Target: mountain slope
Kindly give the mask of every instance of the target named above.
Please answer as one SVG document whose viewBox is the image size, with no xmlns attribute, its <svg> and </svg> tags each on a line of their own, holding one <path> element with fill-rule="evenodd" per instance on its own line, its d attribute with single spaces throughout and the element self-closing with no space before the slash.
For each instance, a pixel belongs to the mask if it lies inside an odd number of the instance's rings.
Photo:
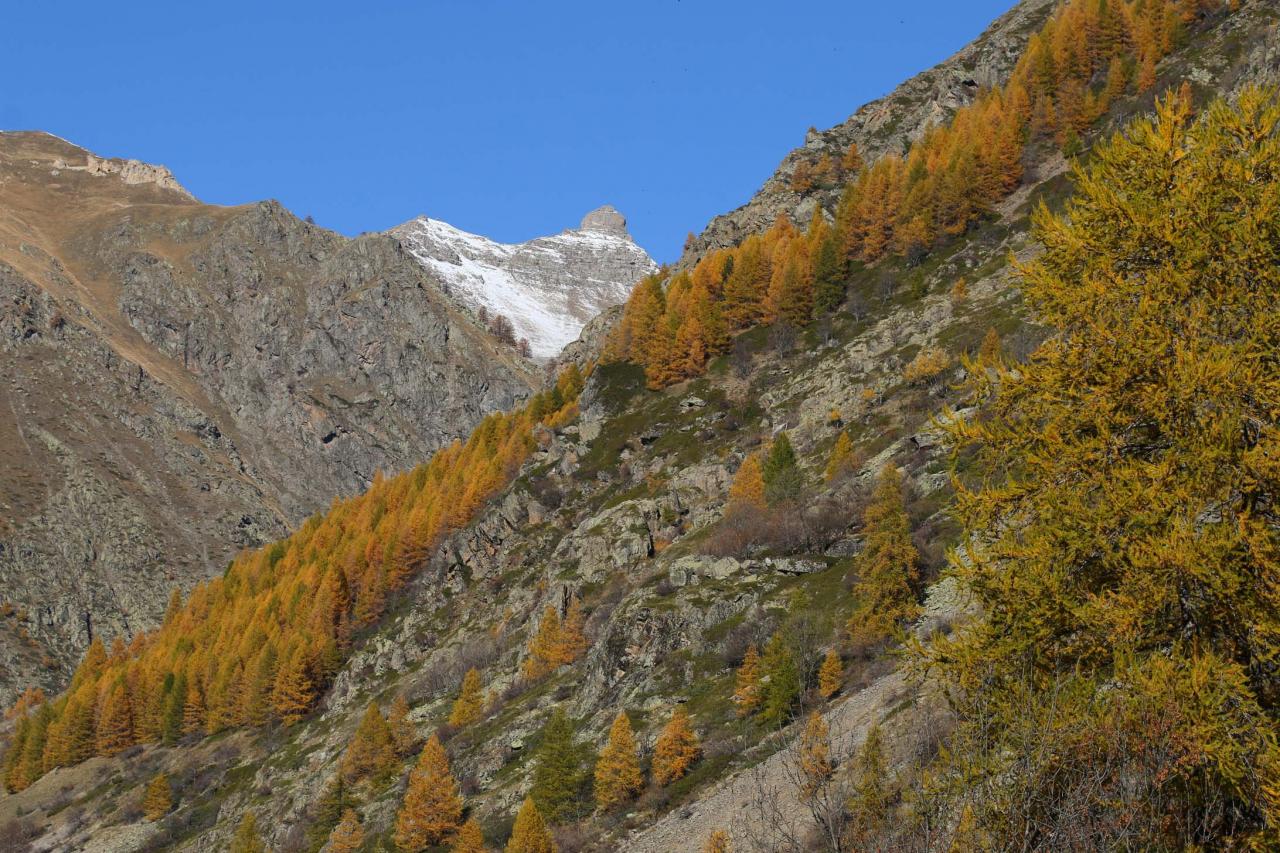
<svg viewBox="0 0 1280 853">
<path fill-rule="evenodd" d="M 712 250 L 738 245 L 749 234 L 763 232 L 783 213 L 799 224 L 807 223 L 818 205 L 833 211 L 839 195 L 838 187 L 799 192 L 792 182 L 798 167 L 812 167 L 825 155 L 837 160 L 855 143 L 867 163 L 889 153 L 902 153 L 909 143 L 921 137 L 927 129 L 947 120 L 959 108 L 971 102 L 981 91 L 1001 85 L 1013 69 L 1029 38 L 1037 31 L 1057 4 L 1056 0 L 1019 0 L 1010 11 L 991 24 L 984 33 L 950 58 L 904 82 L 883 98 L 864 105 L 842 123 L 824 131 L 809 129 L 803 146 L 788 153 L 775 171 L 744 205 L 716 217 L 686 246 L 679 265 L 686 266 Z"/>
<path fill-rule="evenodd" d="M 794 746 L 810 710 L 829 721 L 836 764 L 848 769 L 872 724 L 884 734 L 886 772 L 909 771 L 929 757 L 948 721 L 943 703 L 894 672 L 897 657 L 848 643 L 843 626 L 853 611 L 865 533 L 861 513 L 871 479 L 888 463 L 903 469 L 909 485 L 906 510 L 924 584 L 932 583 L 957 532 L 949 517 L 949 464 L 933 417 L 969 402 L 957 388 L 965 373 L 958 356 L 978 357 L 991 334 L 1008 358 L 1023 358 L 1044 332 L 1028 325 L 1008 259 L 1034 256 L 1026 215 L 1040 200 L 1057 207 L 1070 191 L 1057 145 L 1042 141 L 1028 149 L 1024 184 L 994 211 L 920 260 L 890 257 L 847 274 L 848 302 L 801 330 L 751 328 L 694 380 L 649 391 L 639 365 L 615 362 L 596 369 L 580 399 L 580 418 L 537 432 L 538 446 L 515 480 L 473 522 L 454 531 L 370 634 L 361 638 L 316 712 L 291 728 L 246 729 L 217 739 L 135 747 L 126 759 L 97 759 L 51 772 L 22 793 L 0 800 L 0 820 L 22 814 L 32 823 L 38 849 L 223 849 L 241 816 L 251 811 L 272 845 L 305 848 L 307 832 L 323 826 L 322 793 L 334 778 L 371 699 L 386 707 L 403 695 L 418 737 L 441 731 L 455 773 L 492 846 L 501 844 L 533 780 L 542 729 L 553 707 L 566 712 L 584 753 L 600 748 L 617 712 L 628 713 L 646 758 L 675 707 L 687 709 L 704 750 L 688 776 L 668 786 L 651 785 L 622 809 L 593 815 L 589 798 L 579 803 L 583 821 L 558 830 L 566 849 L 700 851 L 712 829 L 728 830 L 737 848 L 813 849 L 814 816 L 799 794 Z M 1161 65 L 1157 90 L 1193 79 L 1199 98 L 1277 76 L 1274 4 L 1255 2 L 1208 20 Z M 779 635 L 802 676 L 796 724 L 781 728 L 737 712 L 734 675 L 750 643 L 762 647 Z M 744 522 L 727 513 L 732 481 L 747 459 L 768 446 L 785 429 L 798 459 L 797 495 Z M 574 597 L 583 604 L 588 650 L 551 672 L 526 678 L 548 610 L 568 616 Z M 358 781 L 359 813 L 371 846 L 390 841 L 412 755 L 397 760 L 392 779 Z M 945 582 L 928 589 L 916 633 L 950 632 L 965 616 L 965 600 Z M 140 820 L 132 801 L 160 770 L 173 781 L 178 803 L 173 814 L 155 823 Z M 466 671 L 479 670 L 489 698 L 479 720 L 457 727 L 446 724 Z M 812 676 L 826 647 L 842 653 L 841 690 L 827 701 Z M 1150 93 L 1122 98 L 1088 141 L 1150 104 Z M 841 433 L 854 452 L 830 478 L 826 469 Z"/>
<path fill-rule="evenodd" d="M 603 310 L 624 301 L 635 283 L 658 267 L 630 237 L 623 217 L 609 205 L 586 214 L 579 228 L 517 244 L 504 244 L 459 230 L 442 221 L 420 217 L 390 231 L 423 266 L 444 282 L 451 296 L 475 312 L 483 308 L 490 316 L 502 315 L 513 323 L 516 338 L 528 339 L 534 357 L 551 359 L 576 338 L 584 325 Z"/>
<path fill-rule="evenodd" d="M 223 568 L 235 551 L 278 537 L 335 497 L 365 490 L 376 471 L 406 468 L 468 431 L 487 412 L 512 406 L 533 385 L 533 367 L 474 324 L 393 240 L 378 235 L 349 240 L 302 222 L 273 202 L 225 208 L 199 204 L 161 168 L 103 160 L 55 137 L 32 132 L 0 134 L 0 326 L 4 327 L 0 423 L 14 461 L 1 472 L 6 505 L 0 515 L 0 589 L 17 615 L 0 623 L 5 659 L 0 695 L 11 698 L 19 684 L 60 685 L 63 665 L 79 656 L 91 636 L 129 636 L 156 623 L 172 586 L 185 588 Z"/>
</svg>

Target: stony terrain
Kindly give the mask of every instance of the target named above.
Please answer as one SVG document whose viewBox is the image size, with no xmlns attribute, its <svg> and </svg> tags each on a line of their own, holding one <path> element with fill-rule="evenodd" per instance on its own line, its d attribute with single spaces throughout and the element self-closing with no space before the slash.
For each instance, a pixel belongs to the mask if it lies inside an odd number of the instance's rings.
<svg viewBox="0 0 1280 853">
<path fill-rule="evenodd" d="M 0 701 L 10 701 L 19 685 L 58 686 L 92 634 L 126 636 L 155 623 L 173 586 L 185 587 L 221 569 L 236 551 L 277 537 L 336 497 L 364 490 L 377 470 L 402 470 L 468 430 L 486 413 L 509 406 L 526 394 L 537 371 L 482 330 L 394 240 L 380 235 L 349 240 L 301 221 L 272 201 L 224 209 L 197 203 L 163 167 L 102 159 L 47 134 L 0 133 L 0 435 L 9 460 L 0 472 L 0 588 L 8 616 L 0 620 Z"/>
<path fill-rule="evenodd" d="M 752 333 L 746 372 L 722 359 L 706 378 L 662 392 L 645 392 L 639 369 L 619 364 L 597 370 L 584 393 L 580 420 L 546 436 L 511 490 L 444 545 L 386 623 L 347 663 L 318 714 L 293 730 L 234 737 L 213 747 L 145 748 L 126 764 L 102 762 L 54 771 L 23 793 L 0 801 L 0 821 L 25 811 L 36 817 L 59 805 L 36 849 L 222 849 L 236 814 L 253 807 L 274 844 L 287 848 L 301 839 L 316 794 L 330 777 L 368 700 L 407 695 L 423 734 L 441 724 L 465 668 L 480 666 L 488 688 L 502 699 L 484 723 L 450 740 L 458 775 L 484 794 L 471 800 L 487 827 L 498 833 L 526 788 L 536 734 L 552 704 L 564 704 L 585 739 L 597 746 L 617 709 L 633 712 L 646 750 L 674 702 L 684 702 L 707 740 L 708 758 L 682 791 L 639 805 L 635 814 L 603 829 L 591 849 L 698 850 L 702 829 L 735 821 L 720 806 L 760 787 L 750 769 L 789 739 L 737 718 L 731 703 L 733 661 L 748 641 L 762 642 L 799 601 L 816 643 L 846 617 L 861 495 L 874 471 L 890 459 L 909 470 L 914 488 L 913 515 L 924 541 L 942 541 L 946 484 L 944 454 L 929 426 L 929 415 L 951 399 L 955 369 L 924 388 L 904 386 L 900 369 L 920 347 L 937 342 L 956 352 L 974 349 L 988 325 L 1006 330 L 1008 347 L 1025 349 L 1006 267 L 985 261 L 1022 248 L 1022 236 L 1001 226 L 926 268 L 899 272 L 894 294 L 868 314 L 840 313 L 827 333 L 815 330 L 789 348 Z M 802 458 L 813 498 L 815 538 L 779 554 L 719 556 L 708 552 L 707 541 L 721 515 L 734 470 L 745 454 L 785 427 Z M 521 685 L 516 676 L 535 614 L 572 594 L 584 598 L 592 647 L 582 662 L 538 684 Z M 865 724 L 890 712 L 907 693 L 887 661 L 873 658 L 853 662 L 852 683 L 868 686 L 830 709 L 845 747 L 858 743 Z M 819 474 L 836 432 L 827 419 L 834 406 L 854 425 L 865 457 L 861 476 L 827 487 Z M 191 805 L 159 825 L 136 821 L 136 786 L 162 768 Z M 399 783 L 371 791 L 362 810 L 368 828 L 386 838 L 398 804 Z M 953 305 L 949 284 L 961 273 L 972 277 L 969 301 Z M 63 793 L 93 766 L 95 794 Z M 785 755 L 762 764 L 776 786 Z M 945 599 L 932 618 L 945 623 L 956 611 Z M 911 715 L 899 715 L 896 730 L 910 732 Z"/>
<path fill-rule="evenodd" d="M 587 213 L 578 228 L 517 244 L 504 244 L 459 230 L 442 221 L 419 217 L 390 231 L 424 266 L 446 284 L 451 296 L 475 312 L 483 308 L 490 316 L 501 315 L 512 321 L 516 337 L 529 340 L 533 356 L 543 359 L 555 357 L 568 344 L 576 340 L 584 325 L 609 307 L 623 303 L 636 282 L 657 268 L 651 258 L 630 238 L 624 217 L 609 205 Z"/>
<path fill-rule="evenodd" d="M 443 728 L 453 766 L 491 841 L 502 839 L 530 782 L 539 729 L 554 706 L 570 714 L 581 742 L 599 748 L 617 711 L 629 712 L 646 755 L 672 707 L 684 705 L 703 740 L 705 755 L 688 777 L 665 789 L 650 788 L 625 812 L 596 818 L 586 835 L 562 834 L 566 850 L 698 851 L 712 828 L 727 829 L 739 849 L 788 849 L 779 836 L 813 830 L 794 789 L 794 726 L 777 731 L 736 715 L 732 702 L 733 672 L 746 646 L 781 630 L 816 655 L 848 617 L 861 542 L 859 512 L 874 474 L 888 462 L 903 468 L 910 485 L 908 510 L 926 581 L 934 582 L 956 531 L 947 513 L 950 469 L 933 419 L 950 406 L 967 416 L 960 356 L 973 354 L 989 329 L 997 330 L 1006 354 L 1024 357 L 1042 334 L 1026 323 L 1010 259 L 1033 255 L 1026 216 L 1035 204 L 1060 205 L 1070 190 L 1061 154 L 1046 144 L 1029 152 L 1025 186 L 973 230 L 913 266 L 894 260 L 854 274 L 845 306 L 792 338 L 761 327 L 744 334 L 733 354 L 716 359 L 704 377 L 659 392 L 646 390 L 639 368 L 621 363 L 599 367 L 589 379 L 577 421 L 538 433 L 539 447 L 513 484 L 471 524 L 451 535 L 378 628 L 363 637 L 319 709 L 300 724 L 183 743 L 174 748 L 136 747 L 123 757 L 55 770 L 21 793 L 0 799 L 0 825 L 15 819 L 37 850 L 222 850 L 241 815 L 253 810 L 273 849 L 302 849 L 315 801 L 334 770 L 368 701 L 407 696 L 420 735 Z M 895 768 L 927 756 L 942 715 L 928 688 L 896 671 L 897 659 L 874 648 L 847 659 L 844 691 L 831 704 L 805 698 L 831 722 L 837 759 L 846 758 L 873 722 L 882 725 Z M 805 482 L 804 499 L 769 546 L 732 544 L 721 521 L 732 477 L 743 459 L 785 428 L 798 453 Z M 1191 79 L 1201 92 L 1230 91 L 1244 81 L 1280 79 L 1274 4 L 1254 2 L 1161 67 L 1164 82 Z M 581 660 L 531 684 L 517 678 L 527 642 L 544 605 L 562 605 L 573 594 L 585 604 L 590 649 Z M 408 770 L 407 762 L 396 779 L 360 790 L 369 850 L 388 842 Z M 443 725 L 464 671 L 477 667 L 494 699 L 483 721 L 459 732 Z M 932 585 L 917 632 L 950 631 L 969 607 L 945 581 Z M 1020 39 L 1048 4 L 1029 0 L 997 24 L 971 56 L 994 56 L 1002 39 Z M 162 769 L 174 783 L 178 807 L 160 822 L 140 820 L 141 786 Z M 860 454 L 856 474 L 826 483 L 822 470 L 839 428 L 847 430 Z M 594 359 L 617 311 L 588 324 L 563 358 L 583 365 Z M 929 381 L 907 382 L 902 369 L 926 346 L 943 350 L 950 366 Z M 1117 105 L 1109 124 L 1150 105 L 1148 96 Z M 769 218 L 764 212 L 733 227 L 757 228 Z M 31 485 L 45 482 L 34 463 L 24 474 Z M 949 109 L 943 97 L 914 116 Z M 730 234 L 723 220 L 702 238 Z M 959 278 L 969 282 L 963 298 L 952 295 Z M 32 437 L 3 426 L 18 443 Z"/>
</svg>

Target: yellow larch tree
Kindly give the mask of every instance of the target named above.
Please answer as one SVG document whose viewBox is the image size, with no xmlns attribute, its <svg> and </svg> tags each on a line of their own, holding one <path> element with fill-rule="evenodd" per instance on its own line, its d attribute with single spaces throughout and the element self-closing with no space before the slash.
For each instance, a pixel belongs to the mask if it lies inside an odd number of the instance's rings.
<svg viewBox="0 0 1280 853">
<path fill-rule="evenodd" d="M 463 801 L 458 789 L 458 784 L 451 772 L 447 755 L 438 737 L 432 734 L 422 751 L 417 765 L 411 773 L 402 804 L 395 823 L 394 841 L 401 850 L 417 852 L 446 841 L 458 830 L 462 823 Z"/>
<path fill-rule="evenodd" d="M 483 714 L 484 704 L 484 696 L 480 673 L 473 667 L 465 673 L 459 692 L 452 706 L 448 721 L 449 725 L 458 728 L 466 727 L 480 720 Z"/>
<path fill-rule="evenodd" d="M 158 773 L 147 785 L 142 805 L 144 817 L 150 821 L 155 821 L 167 814 L 172 806 L 172 789 L 167 776 L 163 773 Z"/>
<path fill-rule="evenodd" d="M 369 778 L 376 783 L 385 780 L 394 771 L 396 764 L 396 753 L 391 730 L 376 702 L 370 702 L 356 730 L 343 755 L 340 766 L 343 777 L 348 784 L 354 784 Z"/>
<path fill-rule="evenodd" d="M 309 669 L 309 662 L 305 650 L 301 644 L 296 644 L 278 670 L 272 694 L 272 701 L 276 712 L 287 727 L 298 722 L 309 711 L 315 696 L 315 687 Z"/>
<path fill-rule="evenodd" d="M 526 797 L 519 810 L 513 826 L 512 834 L 505 848 L 505 853 L 557 853 L 558 849 L 542 816 L 531 798 Z"/>
<path fill-rule="evenodd" d="M 911 539 L 910 521 L 905 507 L 903 475 L 896 466 L 889 464 L 882 469 L 874 492 L 863 516 L 864 547 L 857 559 L 858 579 L 854 587 L 855 609 L 847 624 L 851 640 L 858 645 L 874 644 L 888 638 L 899 625 L 916 616 L 919 611 L 915 588 L 919 578 L 918 567 L 919 555 Z"/>
<path fill-rule="evenodd" d="M 736 473 L 729 492 L 729 502 L 731 506 L 735 504 L 761 508 L 765 507 L 765 487 L 762 464 L 759 453 L 752 453 L 744 459 Z"/>
<path fill-rule="evenodd" d="M 814 711 L 809 716 L 801 735 L 799 746 L 800 792 L 803 798 L 812 798 L 831 777 L 834 772 L 830 757 L 830 741 L 828 724 L 820 713 Z"/>
<path fill-rule="evenodd" d="M 266 853 L 266 847 L 258 831 L 256 815 L 251 811 L 246 811 L 237 826 L 232 838 L 228 853 Z"/>
<path fill-rule="evenodd" d="M 481 828 L 475 817 L 468 817 L 454 837 L 449 848 L 450 853 L 488 853 Z"/>
<path fill-rule="evenodd" d="M 561 621 L 558 609 L 548 604 L 544 609 L 536 632 L 530 637 L 526 658 L 522 667 L 522 673 L 526 678 L 535 679 L 545 676 L 558 666 L 558 661 L 561 649 L 562 635 Z"/>
<path fill-rule="evenodd" d="M 108 690 L 102 701 L 98 717 L 96 740 L 96 747 L 99 754 L 109 756 L 117 754 L 135 743 L 133 724 L 133 710 L 127 686 L 121 681 Z"/>
<path fill-rule="evenodd" d="M 328 840 L 328 853 L 355 853 L 363 846 L 365 837 L 363 825 L 354 809 L 347 808 L 338 824 L 333 829 Z"/>
<path fill-rule="evenodd" d="M 739 716 L 748 716 L 760 706 L 762 700 L 761 681 L 762 677 L 761 664 L 761 657 L 757 647 L 754 643 L 748 646 L 741 664 L 735 673 L 735 690 L 733 698 Z"/>
<path fill-rule="evenodd" d="M 690 723 L 688 714 L 683 706 L 677 706 L 668 722 L 660 733 L 655 742 L 651 772 L 654 780 L 659 786 L 665 786 L 684 776 L 692 765 L 702 754 L 700 742 Z"/>
<path fill-rule="evenodd" d="M 993 367 L 997 365 L 1002 355 L 1002 347 L 1000 335 L 996 329 L 993 327 L 988 329 L 980 345 L 977 356 L 977 363 L 983 367 Z"/>
<path fill-rule="evenodd" d="M 730 837 L 726 831 L 721 829 L 715 829 L 708 836 L 702 848 L 702 853 L 732 853 L 732 846 Z"/>
<path fill-rule="evenodd" d="M 847 432 L 842 430 L 839 434 L 834 444 L 824 472 L 824 476 L 827 482 L 831 482 L 854 470 L 858 461 L 856 452 L 852 442 Z"/>
<path fill-rule="evenodd" d="M 838 693 L 843 684 L 844 665 L 839 654 L 834 648 L 828 651 L 824 657 L 818 673 L 819 691 L 823 697 L 828 699 Z"/>
<path fill-rule="evenodd" d="M 607 743 L 601 751 L 596 764 L 594 776 L 594 790 L 597 806 L 604 811 L 632 798 L 643 788 L 643 783 L 636 740 L 630 721 L 625 712 L 619 712 L 611 726 Z"/>
<path fill-rule="evenodd" d="M 585 622 L 581 602 L 575 594 L 570 598 L 562 624 L 559 641 L 557 645 L 555 658 L 560 665 L 571 664 L 585 653 L 587 644 L 584 632 Z"/>
<path fill-rule="evenodd" d="M 1186 99 L 1175 94 L 1104 144 L 1074 174 L 1075 195 L 1060 215 L 1042 207 L 1033 222 L 1043 253 L 1018 268 L 1032 321 L 1052 332 L 1029 360 L 972 375 L 984 417 L 947 422 L 952 441 L 980 474 L 957 478 L 956 514 L 966 548 L 949 567 L 984 617 L 955 636 L 936 638 L 926 660 L 943 676 L 961 718 L 952 749 L 985 797 L 973 801 L 972 822 L 998 846 L 1054 824 L 1081 782 L 1120 772 L 1125 782 L 1089 801 L 1097 826 L 1125 825 L 1124 846 L 1147 849 L 1268 846 L 1280 830 L 1280 696 L 1272 662 L 1280 660 L 1280 550 L 1275 509 L 1280 492 L 1280 441 L 1275 400 L 1280 399 L 1280 273 L 1276 210 L 1280 210 L 1280 103 L 1274 90 L 1250 88 L 1195 115 Z M 1013 813 L 996 803 L 1037 802 L 1031 812 Z"/>
<path fill-rule="evenodd" d="M 410 709 L 407 700 L 403 694 L 397 694 L 387 715 L 387 724 L 391 734 L 392 743 L 397 754 L 403 756 L 410 754 L 416 749 L 418 742 L 418 734 L 413 722 L 409 717 Z"/>
</svg>

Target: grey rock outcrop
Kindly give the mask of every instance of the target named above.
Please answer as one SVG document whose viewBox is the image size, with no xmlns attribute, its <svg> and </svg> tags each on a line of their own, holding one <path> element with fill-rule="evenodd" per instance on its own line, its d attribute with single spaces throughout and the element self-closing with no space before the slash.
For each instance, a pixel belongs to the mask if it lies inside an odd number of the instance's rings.
<svg viewBox="0 0 1280 853">
<path fill-rule="evenodd" d="M 0 704 L 28 683 L 57 688 L 91 636 L 130 636 L 157 623 L 173 587 L 184 589 L 222 570 L 237 551 L 279 537 L 336 497 L 362 492 L 378 472 L 408 469 L 468 430 L 490 411 L 512 406 L 537 383 L 534 367 L 481 329 L 443 293 L 442 286 L 391 238 L 374 234 L 351 240 L 302 222 L 273 201 L 224 209 L 200 204 L 155 172 L 95 157 L 53 136 L 0 133 L 0 443 L 9 458 L 0 474 L 0 596 L 15 614 L 0 621 Z"/>
<path fill-rule="evenodd" d="M 583 231 L 593 231 L 621 237 L 629 237 L 624 216 L 611 205 L 604 205 L 586 214 L 582 220 L 578 230 Z"/>
</svg>

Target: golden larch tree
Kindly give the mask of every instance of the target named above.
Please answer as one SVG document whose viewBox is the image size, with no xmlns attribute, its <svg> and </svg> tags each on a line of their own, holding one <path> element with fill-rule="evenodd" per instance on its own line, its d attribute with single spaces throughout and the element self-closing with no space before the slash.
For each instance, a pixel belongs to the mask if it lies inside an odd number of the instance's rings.
<svg viewBox="0 0 1280 853">
<path fill-rule="evenodd" d="M 147 785 L 142 804 L 143 813 L 147 820 L 155 821 L 166 815 L 172 806 L 172 789 L 167 776 L 163 773 L 158 773 Z"/>
<path fill-rule="evenodd" d="M 818 673 L 819 691 L 823 697 L 828 699 L 838 693 L 843 684 L 844 665 L 838 652 L 834 648 L 829 650 L 824 657 Z"/>
<path fill-rule="evenodd" d="M 761 508 L 765 507 L 765 487 L 762 464 L 759 454 L 753 452 L 744 459 L 736 473 L 729 492 L 729 501 L 731 506 L 737 504 Z"/>
<path fill-rule="evenodd" d="M 433 734 L 422 750 L 418 763 L 410 775 L 408 785 L 395 825 L 394 841 L 403 850 L 416 852 L 444 842 L 456 832 L 462 823 L 463 801 L 458 789 L 458 784 L 451 772 L 447 755 L 438 737 Z"/>
<path fill-rule="evenodd" d="M 395 752 L 399 755 L 404 756 L 413 752 L 418 744 L 418 734 L 413 722 L 409 717 L 409 706 L 407 700 L 403 694 L 397 694 L 387 715 L 387 722 Z"/>
<path fill-rule="evenodd" d="M 1065 796 L 1096 775 L 1119 773 L 1125 781 L 1092 802 L 1101 826 L 1123 824 L 1131 830 L 1118 845 L 1155 848 L 1268 846 L 1280 826 L 1280 753 L 1275 740 L 1280 695 L 1272 662 L 1280 660 L 1280 551 L 1275 509 L 1280 498 L 1280 361 L 1275 356 L 1280 334 L 1280 104 L 1273 90 L 1245 89 L 1231 102 L 1217 101 L 1196 119 L 1184 97 L 1161 98 L 1154 117 L 1138 119 L 1075 169 L 1075 194 L 1061 215 L 1042 208 L 1033 221 L 1042 253 L 1018 269 L 1034 322 L 1052 333 L 1028 361 L 972 375 L 985 415 L 947 425 L 953 441 L 982 475 L 959 478 L 956 511 L 966 548 L 949 567 L 984 617 L 969 629 L 935 641 L 929 659 L 944 676 L 961 714 L 954 753 L 995 804 L 1012 795 L 1040 807 L 1019 815 L 975 800 L 972 821 L 998 845 L 1056 821 Z"/>
<path fill-rule="evenodd" d="M 856 468 L 858 460 L 852 441 L 847 432 L 842 430 L 839 434 L 834 444 L 823 475 L 828 483 L 835 480 L 845 474 L 850 473 Z"/>
<path fill-rule="evenodd" d="M 683 706 L 677 706 L 655 742 L 651 772 L 654 780 L 659 786 L 664 786 L 684 776 L 701 755 L 702 751 L 699 740 L 690 723 L 688 714 Z"/>
<path fill-rule="evenodd" d="M 733 699 L 739 716 L 748 716 L 758 708 L 762 700 L 761 681 L 762 676 L 761 665 L 761 656 L 755 643 L 748 645 L 741 664 L 735 673 L 735 688 Z"/>
<path fill-rule="evenodd" d="M 630 721 L 625 712 L 619 712 L 611 726 L 607 743 L 601 751 L 595 767 L 594 780 L 594 789 L 597 806 L 605 811 L 635 796 L 643 787 L 637 743 Z"/>
<path fill-rule="evenodd" d="M 830 757 L 830 741 L 828 724 L 820 713 L 814 711 L 809 716 L 801 735 L 799 746 L 800 792 L 803 798 L 812 798 L 831 777 L 834 772 Z"/>
<path fill-rule="evenodd" d="M 584 632 L 585 624 L 581 601 L 575 594 L 570 598 L 562 624 L 559 641 L 555 657 L 559 664 L 564 665 L 572 663 L 585 653 L 587 645 Z"/>
<path fill-rule="evenodd" d="M 526 797 L 516 816 L 511 836 L 505 848 L 505 853 L 557 853 L 558 849 L 542 816 L 531 798 Z"/>
<path fill-rule="evenodd" d="M 365 835 L 363 825 L 354 809 L 347 808 L 338 824 L 334 828 L 329 836 L 328 843 L 328 853 L 356 853 L 364 843 Z"/>
<path fill-rule="evenodd" d="M 993 327 L 988 329 L 980 345 L 977 356 L 977 363 L 983 367 L 993 367 L 997 365 L 1002 355 L 1002 346 L 1000 336 L 997 330 Z"/>
<path fill-rule="evenodd" d="M 857 559 L 858 580 L 854 587 L 855 610 L 847 625 L 852 642 L 862 645 L 873 644 L 888 638 L 901 623 L 914 617 L 919 612 L 915 589 L 918 579 L 919 556 L 911 538 L 910 523 L 905 506 L 903 477 L 898 468 L 890 464 L 881 471 L 874 493 L 864 513 L 864 547 Z"/>
<path fill-rule="evenodd" d="M 488 853 L 481 828 L 475 817 L 469 817 L 463 824 L 454 837 L 450 846 L 450 853 Z"/>
<path fill-rule="evenodd" d="M 548 605 L 544 608 L 537 630 L 530 638 L 527 650 L 527 656 L 522 667 L 522 674 L 527 678 L 533 679 L 540 678 L 548 674 L 558 665 L 562 636 L 561 619 L 558 611 L 554 606 Z"/>
<path fill-rule="evenodd" d="M 133 710 L 127 687 L 122 681 L 109 690 L 102 701 L 97 723 L 96 746 L 98 754 L 109 756 L 122 752 L 135 742 L 133 724 Z"/>
<path fill-rule="evenodd" d="M 309 662 L 304 648 L 299 644 L 294 647 L 289 655 L 278 669 L 273 689 L 272 700 L 276 712 L 287 727 L 298 722 L 308 712 L 315 697 L 315 688 L 309 669 Z"/>
<path fill-rule="evenodd" d="M 448 721 L 449 725 L 458 728 L 466 727 L 480 720 L 483 714 L 484 706 L 484 696 L 480 673 L 473 667 L 465 673 L 459 693 L 452 706 Z"/>
<path fill-rule="evenodd" d="M 391 730 L 375 701 L 369 703 L 345 752 L 340 765 L 341 772 L 347 784 L 353 784 L 370 778 L 376 782 L 385 780 L 396 767 L 396 754 Z"/>
<path fill-rule="evenodd" d="M 708 836 L 703 846 L 702 853 L 732 853 L 732 846 L 730 837 L 726 831 L 721 829 L 715 829 Z"/>
<path fill-rule="evenodd" d="M 256 816 L 252 811 L 246 811 L 242 817 L 232 837 L 229 853 L 266 853 L 266 847 L 258 831 Z"/>
</svg>

